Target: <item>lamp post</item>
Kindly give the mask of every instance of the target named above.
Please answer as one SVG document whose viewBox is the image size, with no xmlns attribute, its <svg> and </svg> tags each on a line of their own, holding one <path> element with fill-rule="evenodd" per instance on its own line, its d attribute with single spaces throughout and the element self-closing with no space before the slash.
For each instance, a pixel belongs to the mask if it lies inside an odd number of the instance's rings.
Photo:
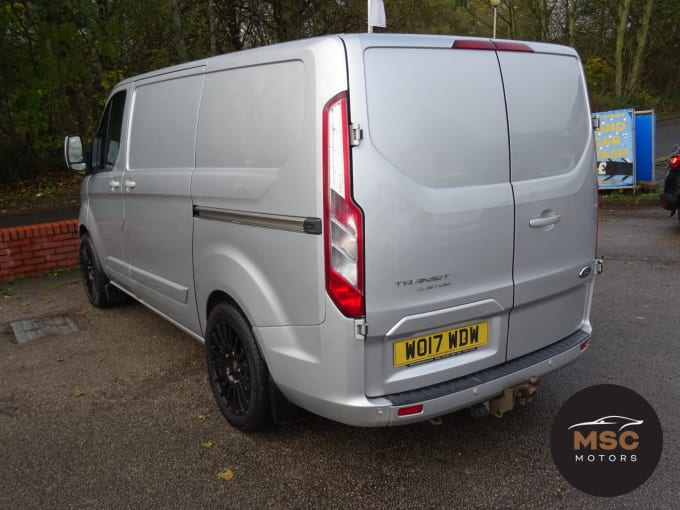
<svg viewBox="0 0 680 510">
<path fill-rule="evenodd" d="M 493 39 L 497 38 L 496 37 L 496 28 L 497 12 L 497 8 L 500 4 L 502 0 L 489 0 L 490 5 L 493 7 Z"/>
</svg>

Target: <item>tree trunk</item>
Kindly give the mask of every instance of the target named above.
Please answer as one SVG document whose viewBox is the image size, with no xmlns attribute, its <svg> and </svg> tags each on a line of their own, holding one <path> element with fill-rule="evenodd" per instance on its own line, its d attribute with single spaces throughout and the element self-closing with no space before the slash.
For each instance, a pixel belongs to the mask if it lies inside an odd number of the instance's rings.
<svg viewBox="0 0 680 510">
<path fill-rule="evenodd" d="M 513 2 L 509 0 L 508 4 L 509 16 L 510 35 L 510 39 L 516 39 L 516 21 L 515 6 Z"/>
<path fill-rule="evenodd" d="M 633 60 L 631 72 L 628 76 L 625 93 L 625 97 L 631 97 L 638 87 L 642 65 L 649 33 L 650 23 L 654 4 L 653 0 L 645 0 L 642 22 L 637 35 L 637 46 Z"/>
<path fill-rule="evenodd" d="M 228 36 L 229 46 L 228 51 L 238 51 L 243 49 L 244 45 L 244 35 L 242 34 L 243 14 L 243 6 L 238 3 L 240 2 L 229 2 L 226 14 L 226 24 L 228 32 Z"/>
<path fill-rule="evenodd" d="M 552 7 L 548 5 L 548 0 L 535 0 L 529 8 L 532 10 L 537 22 L 536 29 L 534 33 L 536 40 L 541 41 L 548 41 L 551 39 L 550 34 L 550 25 L 552 14 Z"/>
<path fill-rule="evenodd" d="M 567 42 L 569 46 L 574 47 L 575 45 L 575 20 L 576 0 L 563 0 L 566 16 L 566 24 Z"/>
<path fill-rule="evenodd" d="M 217 54 L 216 34 L 215 27 L 215 9 L 214 0 L 208 0 L 207 5 L 208 26 L 209 34 L 209 44 L 210 52 L 211 56 Z"/>
<path fill-rule="evenodd" d="M 188 59 L 187 51 L 183 33 L 180 12 L 179 6 L 177 0 L 171 0 L 172 20 L 175 32 L 177 54 L 181 62 L 186 62 Z"/>
<path fill-rule="evenodd" d="M 623 96 L 623 54 L 626 28 L 628 24 L 628 18 L 631 4 L 631 0 L 618 0 L 618 14 L 619 22 L 616 34 L 615 59 L 615 94 L 618 98 Z"/>
</svg>

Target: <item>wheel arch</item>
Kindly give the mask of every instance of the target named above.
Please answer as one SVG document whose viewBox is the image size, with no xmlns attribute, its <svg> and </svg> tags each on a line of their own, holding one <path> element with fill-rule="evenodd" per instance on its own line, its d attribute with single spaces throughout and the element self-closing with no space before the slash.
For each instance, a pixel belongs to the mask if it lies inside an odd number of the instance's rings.
<svg viewBox="0 0 680 510">
<path fill-rule="evenodd" d="M 221 303 L 226 303 L 234 307 L 244 318 L 251 329 L 252 329 L 252 322 L 242 308 L 233 297 L 223 290 L 213 290 L 208 297 L 205 308 L 205 316 L 208 317 L 215 306 Z"/>
</svg>

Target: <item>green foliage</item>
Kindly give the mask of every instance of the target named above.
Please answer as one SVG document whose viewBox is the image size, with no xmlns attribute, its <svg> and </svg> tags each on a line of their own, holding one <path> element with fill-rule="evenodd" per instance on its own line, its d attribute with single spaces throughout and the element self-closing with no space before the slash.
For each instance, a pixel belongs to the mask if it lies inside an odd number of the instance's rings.
<svg viewBox="0 0 680 510">
<path fill-rule="evenodd" d="M 262 45 L 325 34 L 366 31 L 366 0 L 144 0 L 26 0 L 20 1 L 0 0 L 0 182 L 29 177 L 36 172 L 62 166 L 63 135 L 78 133 L 90 139 L 111 87 L 123 78 L 181 62 Z M 603 108 L 625 106 L 671 110 L 680 107 L 677 79 L 679 63 L 676 54 L 680 39 L 673 13 L 677 11 L 677 0 L 632 0 L 623 35 L 623 61 L 618 68 L 626 81 L 621 97 L 615 97 L 613 84 L 617 68 L 614 51 L 619 26 L 619 0 L 502 0 L 497 10 L 497 37 L 553 42 L 575 45 L 582 57 L 593 104 Z M 487 0 L 385 0 L 388 28 L 378 31 L 492 36 L 494 12 Z M 645 11 L 653 5 L 649 30 L 645 32 Z"/>
<path fill-rule="evenodd" d="M 633 102 L 636 109 L 641 110 L 656 108 L 660 101 L 660 97 L 650 93 L 645 89 L 641 89 L 636 95 Z"/>
<path fill-rule="evenodd" d="M 593 56 L 584 63 L 584 69 L 590 93 L 601 95 L 606 92 L 613 77 L 614 69 L 604 59 L 598 56 Z"/>
</svg>

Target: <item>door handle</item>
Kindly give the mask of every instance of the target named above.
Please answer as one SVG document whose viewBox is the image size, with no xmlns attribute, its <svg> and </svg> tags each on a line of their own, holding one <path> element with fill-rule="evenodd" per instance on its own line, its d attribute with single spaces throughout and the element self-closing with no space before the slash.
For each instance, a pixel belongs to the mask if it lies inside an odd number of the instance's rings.
<svg viewBox="0 0 680 510">
<path fill-rule="evenodd" d="M 124 184 L 126 191 L 130 191 L 132 189 L 136 186 L 136 182 L 128 179 L 126 180 L 125 180 Z"/>
<path fill-rule="evenodd" d="M 551 214 L 530 219 L 529 223 L 530 227 L 537 228 L 541 228 L 553 226 L 561 221 L 561 215 L 554 213 Z"/>
<path fill-rule="evenodd" d="M 109 187 L 110 187 L 112 191 L 120 187 L 120 181 L 113 179 L 109 182 Z"/>
</svg>

